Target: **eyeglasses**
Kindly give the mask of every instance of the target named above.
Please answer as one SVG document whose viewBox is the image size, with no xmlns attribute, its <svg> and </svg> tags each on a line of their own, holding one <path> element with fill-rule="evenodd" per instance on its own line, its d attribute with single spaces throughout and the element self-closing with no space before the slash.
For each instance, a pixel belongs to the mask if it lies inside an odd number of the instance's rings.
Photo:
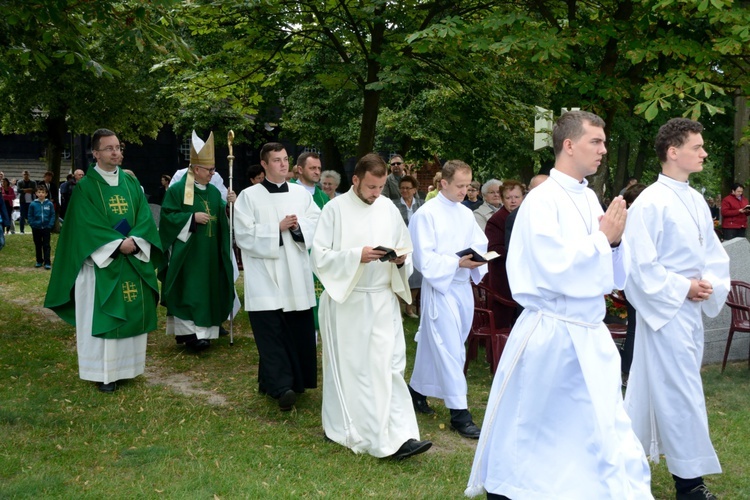
<svg viewBox="0 0 750 500">
<path fill-rule="evenodd" d="M 415 189 L 417 188 L 406 186 L 402 186 L 401 185 L 400 190 L 404 191 L 402 190 L 408 190 L 406 191 L 410 190 Z"/>
<path fill-rule="evenodd" d="M 124 145 L 120 145 L 116 146 L 108 146 L 104 148 L 96 150 L 101 152 L 103 151 L 108 153 L 117 152 L 124 152 L 125 150 L 125 146 Z"/>
<path fill-rule="evenodd" d="M 403 162 L 393 162 L 389 164 L 392 166 L 399 166 L 403 165 Z"/>
<path fill-rule="evenodd" d="M 200 168 L 205 170 L 212 174 L 215 173 L 216 169 L 217 168 L 209 168 L 197 165 L 194 165 L 195 168 Z"/>
</svg>

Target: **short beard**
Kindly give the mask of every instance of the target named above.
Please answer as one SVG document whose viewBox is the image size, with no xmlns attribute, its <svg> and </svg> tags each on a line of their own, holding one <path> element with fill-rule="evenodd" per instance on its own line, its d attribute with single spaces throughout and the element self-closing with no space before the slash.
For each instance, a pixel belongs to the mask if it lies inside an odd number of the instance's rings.
<svg viewBox="0 0 750 500">
<path fill-rule="evenodd" d="M 361 195 L 361 191 L 359 187 L 357 186 L 355 186 L 354 191 L 360 199 L 360 200 L 369 205 L 371 205 L 374 203 L 374 199 L 373 201 L 370 201 L 366 199 Z"/>
</svg>

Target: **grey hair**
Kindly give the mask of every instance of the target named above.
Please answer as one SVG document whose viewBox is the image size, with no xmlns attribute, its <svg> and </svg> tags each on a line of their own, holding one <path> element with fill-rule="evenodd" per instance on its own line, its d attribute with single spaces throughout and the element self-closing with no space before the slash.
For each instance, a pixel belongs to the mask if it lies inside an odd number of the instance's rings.
<svg viewBox="0 0 750 500">
<path fill-rule="evenodd" d="M 489 190 L 494 187 L 500 187 L 503 185 L 501 181 L 497 179 L 491 179 L 484 183 L 484 184 L 481 189 L 481 190 L 483 197 L 486 197 Z"/>
<path fill-rule="evenodd" d="M 320 176 L 321 180 L 324 178 L 331 178 L 335 181 L 337 186 L 340 185 L 341 181 L 341 177 L 339 173 L 333 170 L 326 170 L 322 172 Z"/>
</svg>

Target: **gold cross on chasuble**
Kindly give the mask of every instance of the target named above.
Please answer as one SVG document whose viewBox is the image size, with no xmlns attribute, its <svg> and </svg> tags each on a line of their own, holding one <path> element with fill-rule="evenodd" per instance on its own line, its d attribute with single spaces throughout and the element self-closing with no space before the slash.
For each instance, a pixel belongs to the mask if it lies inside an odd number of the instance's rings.
<svg viewBox="0 0 750 500">
<path fill-rule="evenodd" d="M 123 297 L 126 302 L 132 302 L 137 299 L 138 293 L 137 287 L 135 283 L 130 281 L 127 281 L 122 284 L 122 289 Z"/>
<path fill-rule="evenodd" d="M 110 209 L 117 215 L 122 215 L 128 212 L 129 207 L 128 203 L 126 199 L 119 195 L 114 195 L 108 200 Z"/>
<path fill-rule="evenodd" d="M 213 237 L 213 224 L 216 224 L 217 217 L 211 213 L 210 207 L 207 200 L 202 200 L 205 210 L 209 217 L 209 222 L 208 220 L 207 224 L 206 237 Z"/>
</svg>

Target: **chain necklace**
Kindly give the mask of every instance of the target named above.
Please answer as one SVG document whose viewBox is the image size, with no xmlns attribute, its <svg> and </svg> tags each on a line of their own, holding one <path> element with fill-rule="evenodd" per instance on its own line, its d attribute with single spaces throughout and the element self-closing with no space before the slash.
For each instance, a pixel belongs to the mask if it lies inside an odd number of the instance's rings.
<svg viewBox="0 0 750 500">
<path fill-rule="evenodd" d="M 685 202 L 679 195 L 675 189 L 670 186 L 666 183 L 659 180 L 657 182 L 663 185 L 672 191 L 685 207 L 691 219 L 694 223 L 698 231 L 698 236 L 699 244 L 703 247 L 703 238 L 701 229 L 698 220 L 698 210 L 693 196 L 690 196 L 692 200 L 694 209 L 696 216 L 694 217 L 688 206 Z M 690 195 L 689 190 L 688 193 Z"/>
<path fill-rule="evenodd" d="M 591 224 L 591 208 L 586 198 L 586 204 L 588 208 L 589 216 L 587 220 L 582 213 L 577 204 L 574 200 L 570 194 L 565 188 L 558 180 L 553 177 L 549 177 L 557 183 L 570 200 L 582 219 L 587 231 L 587 234 L 591 235 L 592 231 Z"/>
</svg>

